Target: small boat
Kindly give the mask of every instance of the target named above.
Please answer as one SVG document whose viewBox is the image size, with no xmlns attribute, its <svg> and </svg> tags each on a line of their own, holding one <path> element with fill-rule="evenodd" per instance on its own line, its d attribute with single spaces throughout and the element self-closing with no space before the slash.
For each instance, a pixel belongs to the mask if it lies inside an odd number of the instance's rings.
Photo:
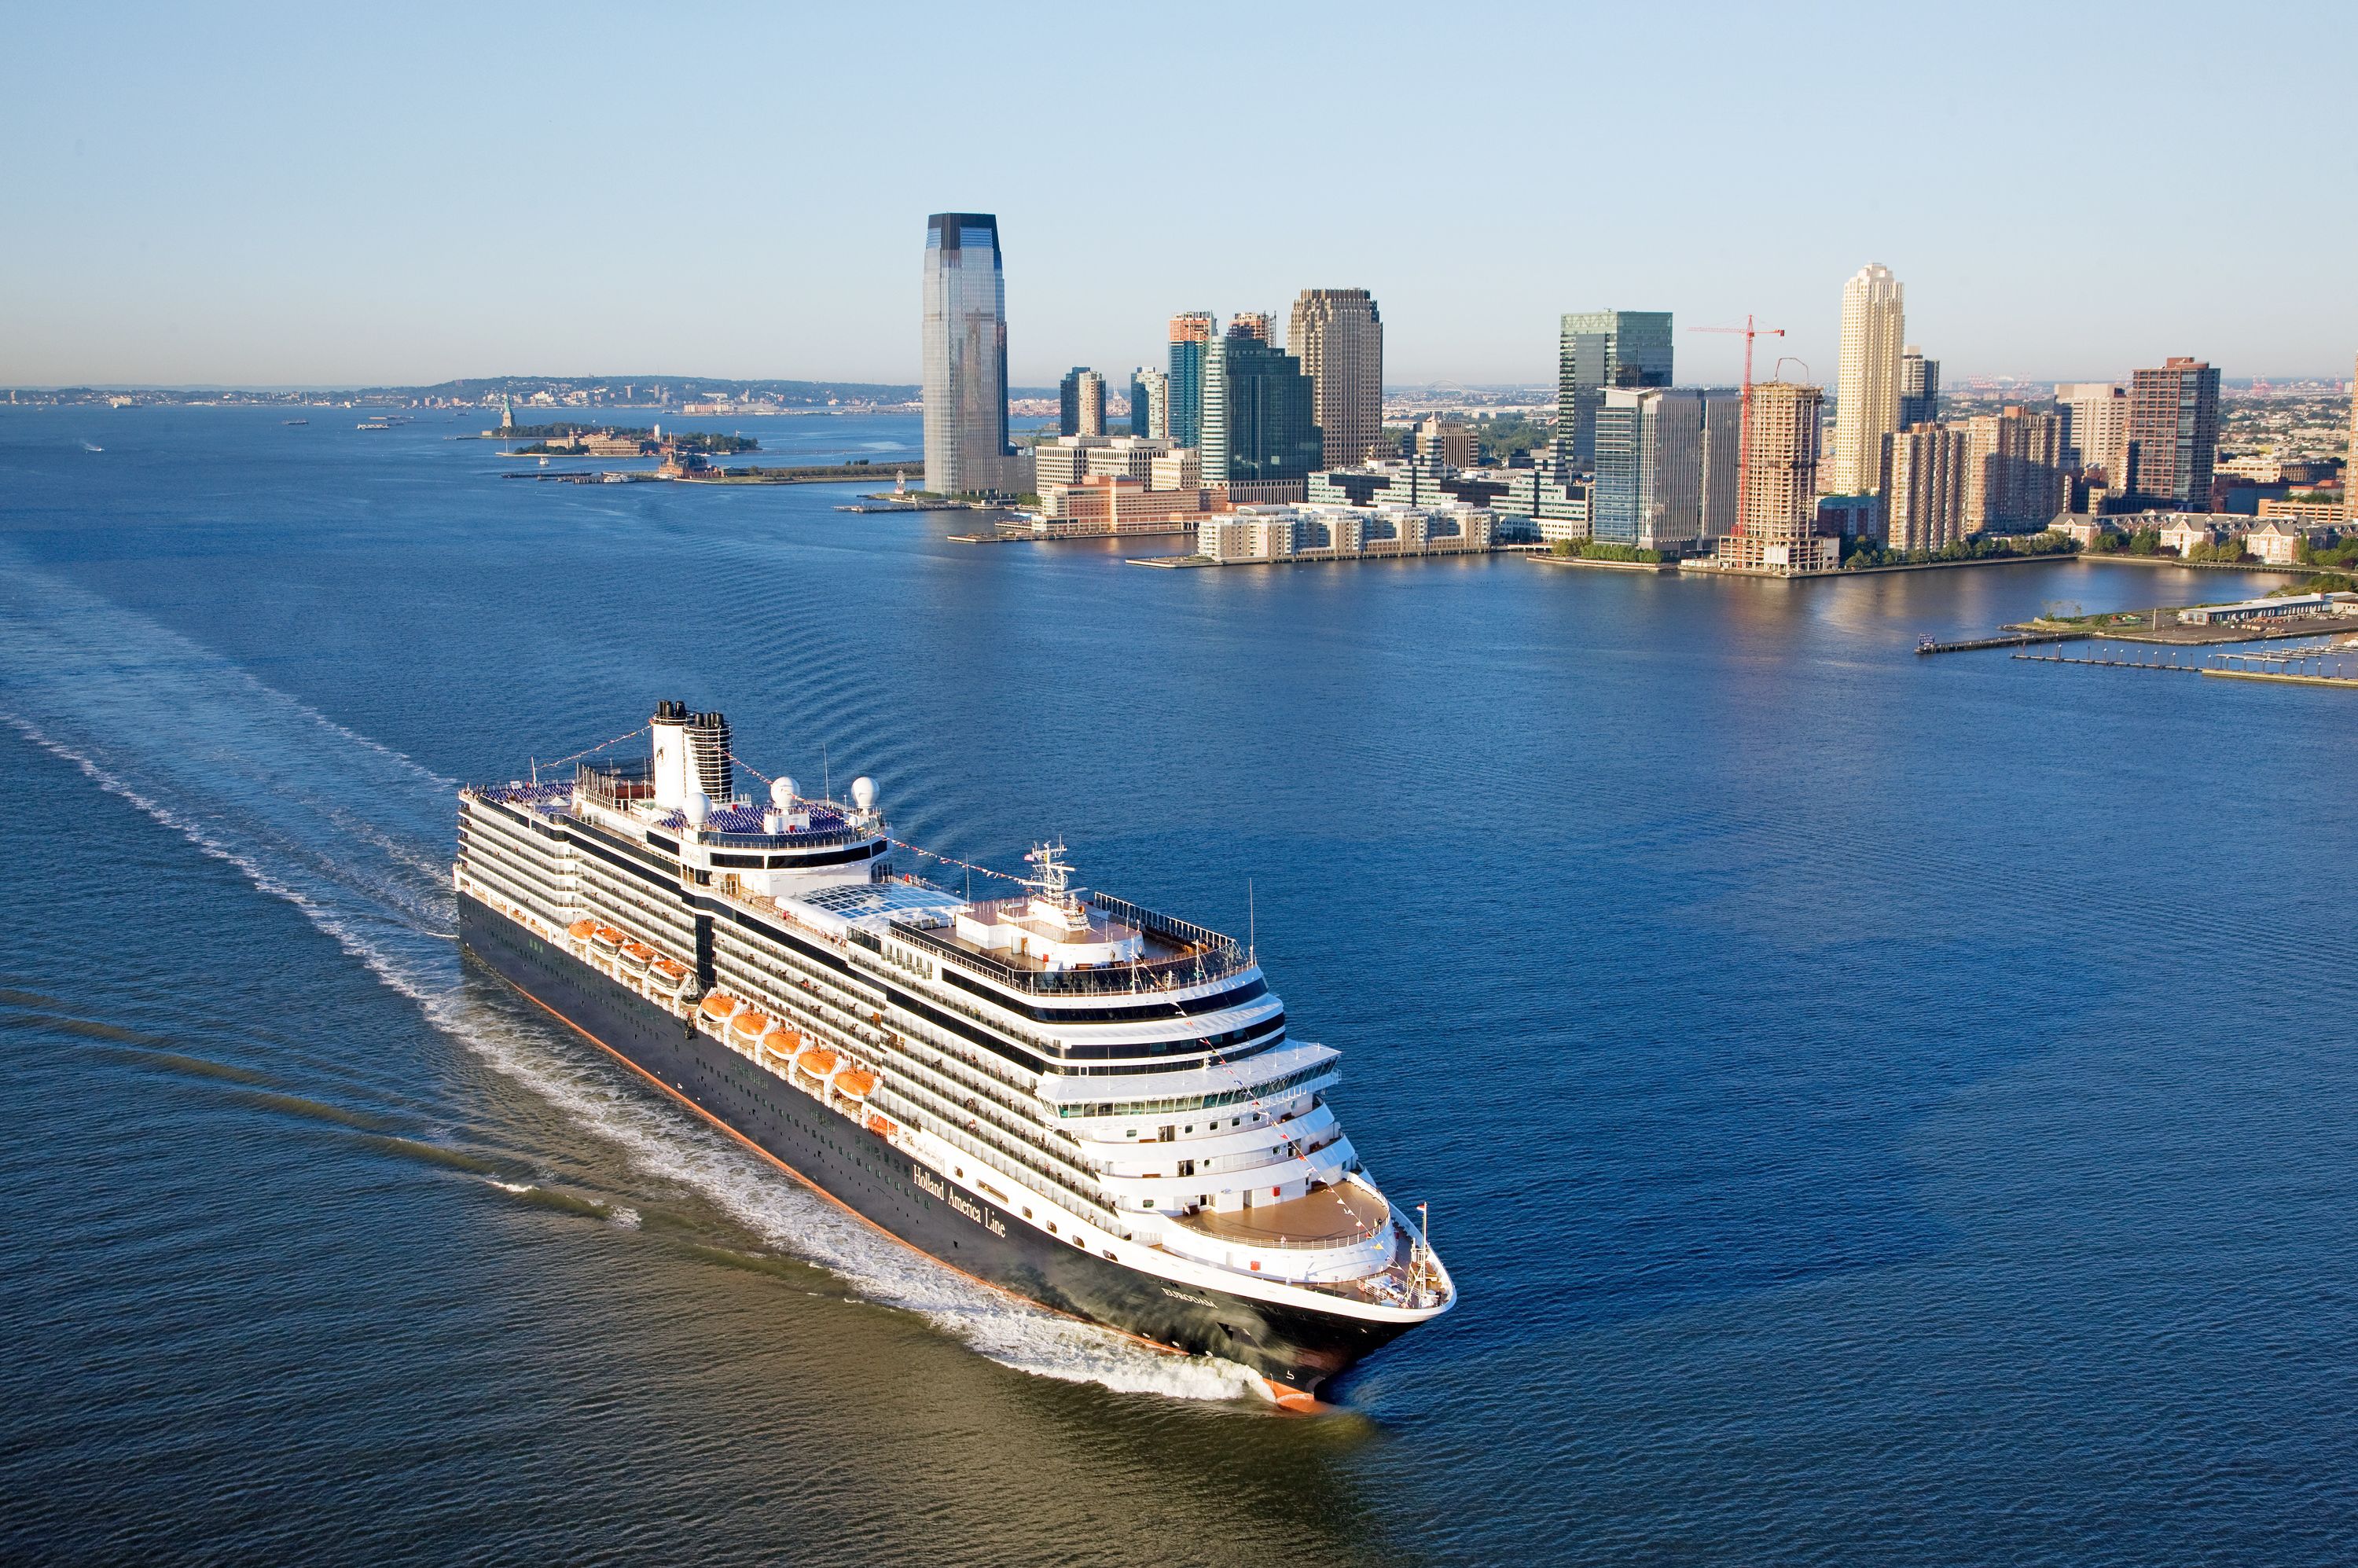
<svg viewBox="0 0 2358 1568">
<path fill-rule="evenodd" d="M 291 427 L 308 426 L 308 418 L 295 418 L 281 421 L 283 426 Z"/>
<path fill-rule="evenodd" d="M 92 453 L 101 453 L 105 449 L 98 445 L 85 440 L 81 443 L 84 450 Z"/>
<path fill-rule="evenodd" d="M 700 1005 L 700 1009 L 704 1015 L 713 1020 L 724 1022 L 742 1005 L 734 999 L 721 992 L 716 991 L 705 998 Z"/>
<path fill-rule="evenodd" d="M 822 1047 L 814 1047 L 802 1053 L 795 1060 L 794 1066 L 799 1071 L 816 1079 L 824 1080 L 835 1072 L 838 1063 L 836 1053 Z"/>
<path fill-rule="evenodd" d="M 832 1087 L 846 1098 L 856 1099 L 863 1098 L 876 1087 L 877 1081 L 875 1075 L 864 1069 L 849 1068 L 835 1076 Z"/>
<path fill-rule="evenodd" d="M 758 1011 L 750 1010 L 736 1016 L 731 1024 L 732 1030 L 749 1042 L 758 1041 L 770 1028 L 770 1019 Z"/>
</svg>

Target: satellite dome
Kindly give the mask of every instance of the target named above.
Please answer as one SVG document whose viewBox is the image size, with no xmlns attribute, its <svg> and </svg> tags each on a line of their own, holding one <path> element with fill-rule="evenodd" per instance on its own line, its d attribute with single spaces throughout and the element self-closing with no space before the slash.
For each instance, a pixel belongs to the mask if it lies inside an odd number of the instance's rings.
<svg viewBox="0 0 2358 1568">
<path fill-rule="evenodd" d="M 775 806 L 782 811 L 793 810 L 795 792 L 794 780 L 789 776 L 783 776 L 773 781 L 771 789 L 771 798 Z"/>
<path fill-rule="evenodd" d="M 855 779 L 851 787 L 852 802 L 860 812 L 872 811 L 876 796 L 876 786 L 872 778 L 863 775 Z"/>
<path fill-rule="evenodd" d="M 701 829 L 708 820 L 709 810 L 709 801 L 699 788 L 690 794 L 686 804 L 686 815 L 688 825 L 692 827 Z"/>
</svg>

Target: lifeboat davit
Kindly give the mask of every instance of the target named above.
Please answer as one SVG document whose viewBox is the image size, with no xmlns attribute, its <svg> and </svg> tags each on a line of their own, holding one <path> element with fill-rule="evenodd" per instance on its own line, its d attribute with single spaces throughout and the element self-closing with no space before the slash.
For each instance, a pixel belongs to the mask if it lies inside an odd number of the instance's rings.
<svg viewBox="0 0 2358 1568">
<path fill-rule="evenodd" d="M 838 1060 L 833 1051 L 821 1047 L 814 1047 L 801 1054 L 795 1062 L 796 1069 L 823 1081 L 835 1072 Z"/>
<path fill-rule="evenodd" d="M 724 1022 L 743 1005 L 725 993 L 715 991 L 705 998 L 700 1005 L 700 1011 L 708 1017 L 719 1022 Z"/>
<path fill-rule="evenodd" d="M 737 1015 L 731 1024 L 732 1030 L 749 1042 L 758 1041 L 771 1025 L 767 1017 L 756 1011 L 749 1010 Z"/>
<path fill-rule="evenodd" d="M 876 1087 L 877 1080 L 874 1074 L 865 1069 L 854 1067 L 845 1069 L 835 1076 L 832 1087 L 839 1093 L 850 1098 L 862 1098 Z"/>
<path fill-rule="evenodd" d="M 597 928 L 597 923 L 592 919 L 583 918 L 571 922 L 568 927 L 568 935 L 575 940 L 587 941 Z"/>
</svg>

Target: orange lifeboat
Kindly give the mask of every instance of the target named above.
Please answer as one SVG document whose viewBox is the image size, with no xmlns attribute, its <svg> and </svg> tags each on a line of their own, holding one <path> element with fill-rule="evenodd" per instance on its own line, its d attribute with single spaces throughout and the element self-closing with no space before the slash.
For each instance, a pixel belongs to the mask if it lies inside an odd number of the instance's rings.
<svg viewBox="0 0 2358 1568">
<path fill-rule="evenodd" d="M 687 968 L 676 960 L 666 957 L 657 957 L 651 966 L 651 969 L 665 979 L 675 984 L 684 980 L 687 973 Z"/>
<path fill-rule="evenodd" d="M 891 1138 L 896 1130 L 894 1124 L 882 1115 L 871 1112 L 867 1116 L 865 1124 L 869 1131 L 883 1137 Z"/>
<path fill-rule="evenodd" d="M 590 919 L 583 918 L 573 921 L 568 927 L 568 935 L 577 940 L 587 940 L 597 928 L 597 923 Z"/>
<path fill-rule="evenodd" d="M 700 1011 L 708 1017 L 719 1022 L 724 1022 L 741 1006 L 736 1000 L 721 992 L 716 991 L 705 998 L 700 1005 Z"/>
<path fill-rule="evenodd" d="M 622 931 L 609 925 L 599 925 L 592 934 L 592 940 L 600 946 L 611 950 L 618 951 L 628 939 Z"/>
<path fill-rule="evenodd" d="M 731 1025 L 732 1030 L 749 1042 L 757 1041 L 769 1028 L 770 1021 L 763 1015 L 750 1009 L 735 1016 Z"/>
<path fill-rule="evenodd" d="M 633 941 L 626 944 L 622 950 L 622 958 L 626 965 L 633 968 L 645 968 L 655 956 L 654 948 L 643 943 Z"/>
<path fill-rule="evenodd" d="M 772 1028 L 761 1040 L 762 1046 L 775 1055 L 790 1061 L 803 1044 L 803 1036 L 784 1028 Z"/>
<path fill-rule="evenodd" d="M 797 1069 L 816 1078 L 824 1079 L 833 1074 L 838 1063 L 835 1052 L 822 1047 L 812 1047 L 796 1058 L 795 1065 Z"/>
<path fill-rule="evenodd" d="M 864 1069 L 855 1067 L 847 1069 L 837 1075 L 833 1081 L 833 1087 L 847 1098 L 862 1098 L 876 1087 L 877 1080 L 874 1074 Z"/>
</svg>

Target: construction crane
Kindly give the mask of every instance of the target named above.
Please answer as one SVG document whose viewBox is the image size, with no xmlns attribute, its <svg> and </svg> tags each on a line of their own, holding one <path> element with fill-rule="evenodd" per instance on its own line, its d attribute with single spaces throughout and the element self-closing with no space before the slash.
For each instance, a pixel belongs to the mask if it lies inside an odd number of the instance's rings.
<svg viewBox="0 0 2358 1568">
<path fill-rule="evenodd" d="M 1741 335 L 1744 339 L 1744 366 L 1739 409 L 1739 454 L 1736 502 L 1736 535 L 1747 535 L 1750 429 L 1749 407 L 1752 392 L 1752 371 L 1755 339 L 1759 336 L 1785 336 L 1785 329 L 1757 329 L 1754 318 L 1749 314 L 1743 327 L 1697 327 L 1689 330 L 1706 332 Z"/>
</svg>

